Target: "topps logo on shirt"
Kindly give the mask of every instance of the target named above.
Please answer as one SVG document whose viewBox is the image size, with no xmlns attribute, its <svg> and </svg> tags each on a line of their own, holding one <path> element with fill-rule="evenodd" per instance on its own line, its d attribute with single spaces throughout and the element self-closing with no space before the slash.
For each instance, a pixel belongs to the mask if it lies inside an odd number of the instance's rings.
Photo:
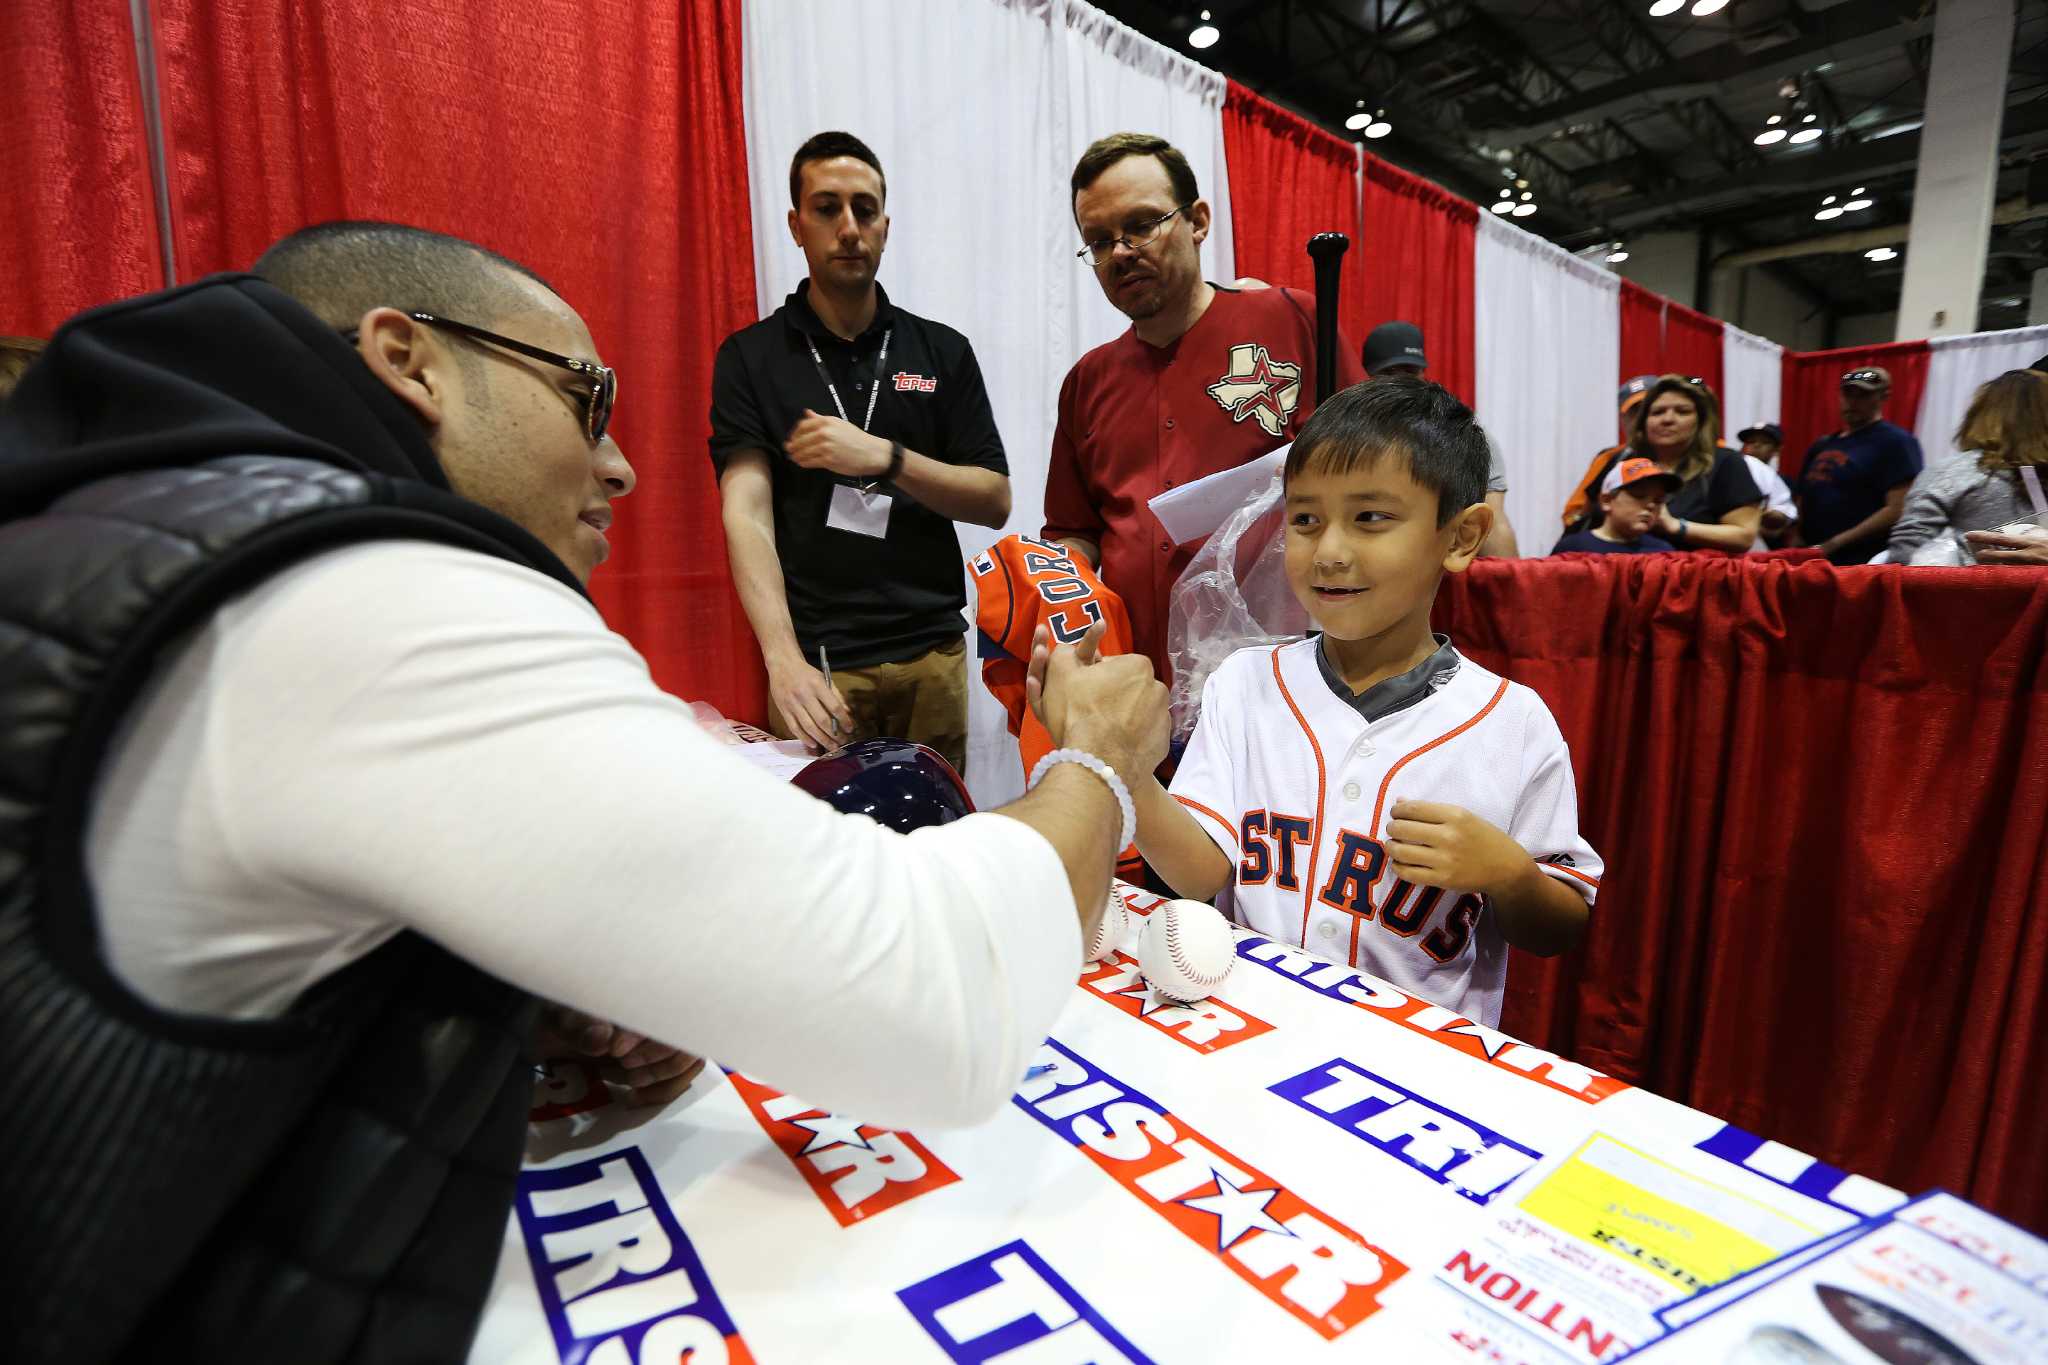
<svg viewBox="0 0 2048 1365">
<path fill-rule="evenodd" d="M 519 1175 L 515 1210 L 540 1299 L 562 1361 L 586 1365 L 631 1365 L 640 1361 L 688 1359 L 694 1365 L 740 1362 L 750 1365 L 752 1357 L 661 1192 L 641 1151 L 632 1147 L 595 1159 Z"/>
<path fill-rule="evenodd" d="M 1043 1072 L 1029 1076 L 1012 1100 L 1019 1109 L 1080 1151 L 1142 1203 L 1267 1298 L 1327 1339 L 1334 1339 L 1379 1310 L 1379 1295 L 1406 1274 L 1407 1266 L 1165 1111 L 1165 1107 L 1050 1039 L 1034 1059 Z"/>
<path fill-rule="evenodd" d="M 781 1093 L 731 1070 L 728 1076 L 759 1125 L 791 1161 L 818 1199 L 843 1227 L 956 1181 L 960 1178 L 910 1134 L 890 1131 L 826 1112 L 802 1100 Z"/>
<path fill-rule="evenodd" d="M 897 372 L 893 377 L 894 389 L 899 392 L 914 392 L 933 393 L 936 388 L 936 378 L 923 376 L 906 372 Z"/>
<path fill-rule="evenodd" d="M 1152 1365 L 1151 1361 L 1111 1326 L 1026 1243 L 1019 1239 L 943 1271 L 897 1292 L 900 1300 L 955 1365 L 976 1365 L 989 1360 L 1028 1360 L 1039 1365 Z"/>
</svg>

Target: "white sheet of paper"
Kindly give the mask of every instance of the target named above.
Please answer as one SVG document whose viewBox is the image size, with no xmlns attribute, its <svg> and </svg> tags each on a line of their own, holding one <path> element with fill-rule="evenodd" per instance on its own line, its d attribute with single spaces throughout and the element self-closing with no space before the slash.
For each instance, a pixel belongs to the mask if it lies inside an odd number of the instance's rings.
<svg viewBox="0 0 2048 1365">
<path fill-rule="evenodd" d="M 1222 525 L 1225 519 L 1254 495 L 1263 490 L 1283 465 L 1292 444 L 1278 448 L 1248 463 L 1169 490 L 1149 500 L 1148 505 L 1176 545 L 1204 539 Z"/>
<path fill-rule="evenodd" d="M 883 492 L 864 493 L 851 485 L 835 486 L 826 525 L 831 528 L 879 538 L 886 536 L 894 498 Z"/>
</svg>

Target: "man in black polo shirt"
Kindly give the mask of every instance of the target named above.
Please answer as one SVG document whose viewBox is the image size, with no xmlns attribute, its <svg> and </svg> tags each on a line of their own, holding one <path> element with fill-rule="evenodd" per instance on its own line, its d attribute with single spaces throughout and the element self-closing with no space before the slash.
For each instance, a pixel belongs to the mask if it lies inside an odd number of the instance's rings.
<svg viewBox="0 0 2048 1365">
<path fill-rule="evenodd" d="M 927 743 L 964 771 L 967 726 L 964 569 L 953 521 L 1000 527 L 1011 506 L 1006 459 L 974 352 L 960 332 L 896 308 L 874 279 L 888 236 L 885 180 L 873 151 L 851 134 L 826 131 L 807 140 L 792 159 L 790 231 L 806 258 L 810 275 L 773 315 L 728 337 L 716 355 L 710 454 L 719 473 L 723 523 L 733 575 L 769 672 L 770 729 L 823 750 L 880 733 Z"/>
<path fill-rule="evenodd" d="M 1793 491 L 1798 505 L 1800 543 L 1820 547 L 1832 562 L 1843 565 L 1865 563 L 1885 547 L 1891 528 L 1903 510 L 1905 495 L 1925 463 L 1916 437 L 1882 417 L 1891 386 L 1887 370 L 1868 366 L 1844 373 L 1840 387 L 1843 428 L 1812 443 Z"/>
</svg>

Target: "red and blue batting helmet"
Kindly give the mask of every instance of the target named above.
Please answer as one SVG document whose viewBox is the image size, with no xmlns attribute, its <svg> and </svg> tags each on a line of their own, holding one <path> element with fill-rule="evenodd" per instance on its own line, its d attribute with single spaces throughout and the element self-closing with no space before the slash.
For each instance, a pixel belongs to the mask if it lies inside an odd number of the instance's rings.
<svg viewBox="0 0 2048 1365">
<path fill-rule="evenodd" d="M 952 822 L 976 810 L 960 776 L 941 755 L 926 746 L 902 739 L 874 738 L 853 742 L 810 763 L 793 778 L 792 783 L 843 812 L 862 814 L 902 833 Z"/>
</svg>

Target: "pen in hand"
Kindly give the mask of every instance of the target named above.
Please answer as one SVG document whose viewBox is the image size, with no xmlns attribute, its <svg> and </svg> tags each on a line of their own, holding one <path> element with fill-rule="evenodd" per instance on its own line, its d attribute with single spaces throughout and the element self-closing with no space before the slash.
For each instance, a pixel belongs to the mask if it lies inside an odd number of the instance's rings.
<svg viewBox="0 0 2048 1365">
<path fill-rule="evenodd" d="M 821 643 L 819 649 L 819 665 L 829 691 L 833 689 L 833 679 L 826 645 Z M 836 714 L 830 714 L 829 718 L 832 731 L 835 736 L 842 731 Z"/>
</svg>

